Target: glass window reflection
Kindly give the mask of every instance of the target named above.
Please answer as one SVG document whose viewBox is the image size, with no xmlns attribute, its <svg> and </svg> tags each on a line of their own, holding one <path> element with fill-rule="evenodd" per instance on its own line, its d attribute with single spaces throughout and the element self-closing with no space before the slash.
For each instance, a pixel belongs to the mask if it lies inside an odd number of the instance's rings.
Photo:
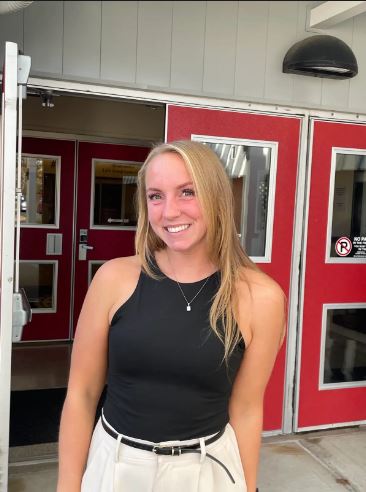
<svg viewBox="0 0 366 492">
<path fill-rule="evenodd" d="M 324 364 L 324 384 L 362 381 L 366 381 L 366 308 L 338 309 L 327 309 L 326 324 L 325 359 Z"/>
<path fill-rule="evenodd" d="M 55 309 L 55 300 L 54 285 L 55 267 L 55 263 L 42 263 L 21 261 L 19 267 L 19 286 L 24 289 L 32 309 Z"/>
<path fill-rule="evenodd" d="M 21 205 L 20 203 L 21 214 L 20 221 L 22 225 L 56 225 L 56 204 L 58 163 L 56 159 L 40 157 L 31 157 L 23 156 L 21 160 Z"/>
<path fill-rule="evenodd" d="M 269 190 L 271 163 L 271 148 L 267 147 L 249 146 L 234 144 L 204 142 L 216 152 L 231 181 L 234 196 L 235 208 L 235 219 L 237 230 L 241 235 L 243 244 L 248 255 L 255 257 L 263 257 L 266 253 L 267 229 L 269 197 Z"/>
<path fill-rule="evenodd" d="M 364 246 L 366 246 L 366 155 L 344 154 L 336 153 L 336 165 L 333 196 L 330 257 L 357 257 L 366 258 L 366 253 Z M 341 242 L 343 238 L 345 242 L 343 247 Z"/>
<path fill-rule="evenodd" d="M 137 219 L 134 201 L 137 187 L 137 174 L 141 165 L 140 163 L 126 162 L 96 161 L 94 164 L 94 197 L 93 220 L 93 225 L 109 227 L 128 226 L 136 226 Z"/>
</svg>

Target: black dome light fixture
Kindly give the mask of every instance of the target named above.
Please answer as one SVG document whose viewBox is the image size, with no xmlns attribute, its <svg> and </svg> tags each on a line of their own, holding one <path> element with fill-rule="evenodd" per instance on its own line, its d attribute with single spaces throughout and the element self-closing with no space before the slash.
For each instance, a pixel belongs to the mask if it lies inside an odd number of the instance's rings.
<svg viewBox="0 0 366 492">
<path fill-rule="evenodd" d="M 286 54 L 283 63 L 283 72 L 295 74 L 326 78 L 339 79 L 348 79 L 357 75 L 358 71 L 357 61 L 354 54 L 347 44 L 338 38 L 328 35 L 315 35 L 298 42 L 291 47 Z"/>
</svg>

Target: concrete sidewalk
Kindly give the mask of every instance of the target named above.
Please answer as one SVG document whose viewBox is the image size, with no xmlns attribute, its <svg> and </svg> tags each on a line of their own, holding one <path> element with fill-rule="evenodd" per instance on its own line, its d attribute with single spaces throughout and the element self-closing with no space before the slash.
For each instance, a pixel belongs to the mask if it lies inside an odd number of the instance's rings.
<svg viewBox="0 0 366 492">
<path fill-rule="evenodd" d="M 343 492 L 347 491 L 358 492 L 366 492 L 366 425 L 356 428 L 338 429 L 286 436 L 282 436 L 264 439 L 261 454 L 259 481 L 260 492 Z"/>
<path fill-rule="evenodd" d="M 286 436 L 269 437 L 264 438 L 261 452 L 260 469 L 258 485 L 261 492 L 366 492 L 366 425 L 356 428 L 338 429 Z M 9 486 L 9 492 L 54 492 L 56 487 L 57 460 L 55 444 L 23 448 L 12 448 L 10 453 Z"/>
</svg>

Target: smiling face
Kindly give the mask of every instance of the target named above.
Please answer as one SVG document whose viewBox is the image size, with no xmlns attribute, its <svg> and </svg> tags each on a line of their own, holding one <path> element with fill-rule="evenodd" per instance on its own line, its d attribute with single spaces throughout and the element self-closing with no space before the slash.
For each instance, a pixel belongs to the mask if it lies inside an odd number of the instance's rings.
<svg viewBox="0 0 366 492">
<path fill-rule="evenodd" d="M 154 231 L 172 251 L 188 252 L 206 247 L 205 238 L 207 229 L 195 191 L 191 177 L 182 158 L 177 154 L 170 152 L 165 152 L 152 158 L 147 167 L 145 180 L 147 205 L 149 222 Z"/>
</svg>

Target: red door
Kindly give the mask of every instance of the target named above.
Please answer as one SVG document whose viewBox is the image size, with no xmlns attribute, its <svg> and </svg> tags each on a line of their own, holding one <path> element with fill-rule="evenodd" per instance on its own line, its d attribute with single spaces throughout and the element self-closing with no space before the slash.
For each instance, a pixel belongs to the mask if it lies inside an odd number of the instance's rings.
<svg viewBox="0 0 366 492">
<path fill-rule="evenodd" d="M 88 286 L 97 268 L 105 261 L 116 257 L 134 255 L 134 240 L 136 225 L 136 215 L 134 205 L 134 195 L 136 188 L 136 175 L 149 151 L 149 147 L 144 147 L 80 142 L 79 146 L 78 159 L 78 176 L 76 238 L 75 273 L 74 282 L 74 330 Z"/>
<path fill-rule="evenodd" d="M 249 114 L 236 112 L 175 106 L 168 106 L 167 140 L 192 139 L 203 141 L 217 152 L 231 180 L 236 204 L 235 216 L 238 229 L 241 233 L 246 251 L 263 270 L 277 280 L 289 298 L 289 293 L 294 215 L 295 192 L 299 146 L 300 118 Z M 286 345 L 285 343 L 277 359 L 265 399 L 264 429 L 268 431 L 282 429 Z M 291 325 L 288 329 L 297 329 Z"/>
<path fill-rule="evenodd" d="M 24 327 L 22 341 L 39 340 L 63 340 L 69 338 L 70 328 L 70 302 L 73 214 L 75 142 L 62 140 L 49 140 L 34 138 L 23 138 L 22 167 L 21 235 L 20 240 L 20 287 L 24 287 L 31 305 L 33 313 L 32 321 Z"/>
<path fill-rule="evenodd" d="M 361 422 L 366 420 L 366 125 L 314 121 L 312 151 L 309 207 L 307 229 L 306 264 L 304 282 L 300 383 L 299 383 L 297 428 L 303 430 L 324 426 Z"/>
</svg>

